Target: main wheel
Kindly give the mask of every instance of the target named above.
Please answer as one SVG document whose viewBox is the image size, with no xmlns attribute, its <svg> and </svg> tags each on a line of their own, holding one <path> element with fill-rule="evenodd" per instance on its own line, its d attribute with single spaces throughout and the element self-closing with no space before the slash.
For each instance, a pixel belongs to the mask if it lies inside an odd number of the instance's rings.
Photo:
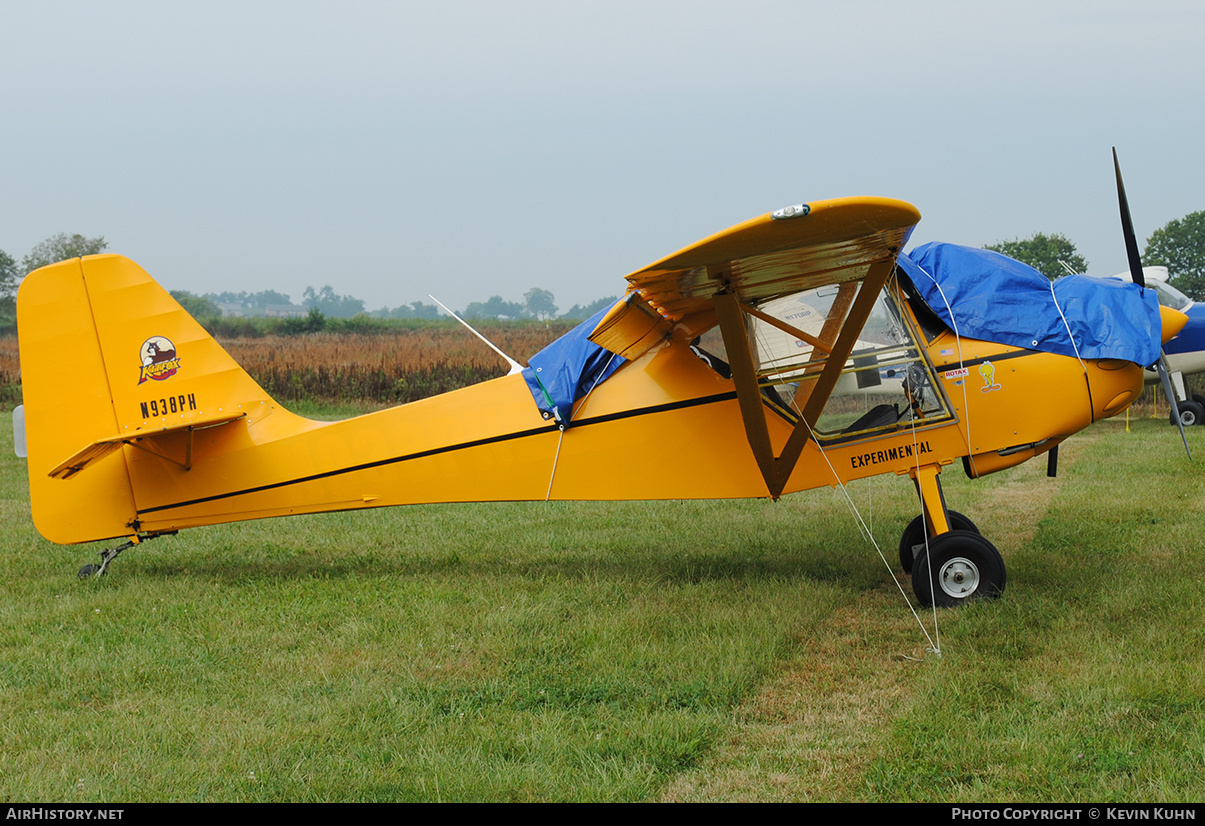
<svg viewBox="0 0 1205 826">
<path fill-rule="evenodd" d="M 901 537 L 899 548 L 899 555 L 901 566 L 905 573 L 911 574 L 915 557 L 922 552 L 925 539 L 925 526 L 922 516 L 917 516 L 905 529 Z M 981 532 L 970 519 L 960 512 L 949 510 L 947 512 L 951 530 L 969 531 L 977 534 Z"/>
<path fill-rule="evenodd" d="M 1186 427 L 1202 424 L 1205 420 L 1205 408 L 1199 403 L 1195 401 L 1188 401 L 1178 402 L 1177 406 L 1181 422 Z"/>
<path fill-rule="evenodd" d="M 1006 573 L 1003 559 L 994 545 L 980 535 L 969 531 L 954 530 L 930 539 L 927 555 L 923 552 L 916 558 L 912 575 L 914 593 L 922 606 L 950 607 L 960 605 L 972 599 L 994 598 L 1004 591 L 1006 580 Z"/>
<path fill-rule="evenodd" d="M 100 569 L 99 565 L 89 563 L 81 567 L 78 572 L 78 577 L 81 579 L 89 578 L 95 575 Z"/>
</svg>

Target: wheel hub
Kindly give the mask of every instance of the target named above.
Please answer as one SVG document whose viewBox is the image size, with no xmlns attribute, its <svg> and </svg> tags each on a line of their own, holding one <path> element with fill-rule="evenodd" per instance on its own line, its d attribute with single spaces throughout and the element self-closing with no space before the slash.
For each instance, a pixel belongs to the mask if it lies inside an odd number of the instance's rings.
<svg viewBox="0 0 1205 826">
<path fill-rule="evenodd" d="M 975 564 L 965 557 L 955 557 L 946 562 L 938 572 L 938 581 L 943 591 L 949 596 L 960 599 L 968 598 L 978 589 L 980 581 L 980 576 L 978 568 Z"/>
</svg>

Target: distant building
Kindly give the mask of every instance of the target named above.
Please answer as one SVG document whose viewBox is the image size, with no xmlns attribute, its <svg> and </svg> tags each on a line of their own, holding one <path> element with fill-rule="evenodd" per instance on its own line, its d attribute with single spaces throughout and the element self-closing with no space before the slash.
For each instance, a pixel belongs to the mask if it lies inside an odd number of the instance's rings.
<svg viewBox="0 0 1205 826">
<path fill-rule="evenodd" d="M 304 306 L 293 304 L 275 304 L 264 307 L 264 315 L 270 317 L 303 317 L 308 315 L 308 309 Z"/>
</svg>

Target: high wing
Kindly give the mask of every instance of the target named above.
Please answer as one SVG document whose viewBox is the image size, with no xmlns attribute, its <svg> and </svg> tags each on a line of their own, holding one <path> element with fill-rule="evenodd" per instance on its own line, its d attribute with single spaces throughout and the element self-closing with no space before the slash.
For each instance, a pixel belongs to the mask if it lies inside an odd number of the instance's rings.
<svg viewBox="0 0 1205 826">
<path fill-rule="evenodd" d="M 630 294 L 600 322 L 589 339 L 610 351 L 632 359 L 672 334 L 691 338 L 719 323 L 732 372 L 748 441 L 772 496 L 780 496 L 874 305 L 920 215 L 914 206 L 898 200 L 868 197 L 830 200 L 797 205 L 763 215 L 703 240 L 627 276 Z M 766 421 L 767 403 L 759 386 L 766 373 L 758 368 L 753 318 L 810 344 L 810 358 L 795 365 L 778 364 L 776 370 L 795 369 L 809 376 L 797 424 L 777 457 Z M 827 285 L 837 285 L 836 296 L 820 330 L 804 332 L 769 310 L 790 296 Z"/>
<path fill-rule="evenodd" d="M 715 234 L 627 276 L 634 289 L 664 316 L 676 321 L 707 308 L 720 287 L 733 293 L 743 305 L 757 306 L 773 299 L 823 285 L 864 279 L 873 265 L 895 257 L 920 219 L 919 211 L 906 202 L 881 198 L 846 198 L 798 205 L 766 214 Z"/>
</svg>

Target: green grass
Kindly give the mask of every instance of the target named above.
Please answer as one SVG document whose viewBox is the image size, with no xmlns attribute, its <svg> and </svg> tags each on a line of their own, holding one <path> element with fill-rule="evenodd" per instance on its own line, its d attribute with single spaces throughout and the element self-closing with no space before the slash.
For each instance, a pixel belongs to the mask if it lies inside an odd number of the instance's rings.
<svg viewBox="0 0 1205 826">
<path fill-rule="evenodd" d="M 1201 466 L 1188 464 L 1166 424 L 1101 425 L 1065 446 L 1059 481 L 1046 480 L 1040 461 L 975 483 L 946 472 L 946 497 L 999 545 L 1009 564 L 1009 586 L 1002 600 L 938 614 L 942 656 L 931 653 L 884 566 L 856 530 L 842 501 L 827 490 L 771 502 L 572 503 L 432 506 L 265 521 L 190 531 L 127 551 L 102 580 L 77 581 L 75 571 L 96 548 L 59 548 L 39 538 L 29 521 L 23 462 L 12 457 L 7 416 L 0 427 L 0 506 L 9 560 L 0 611 L 0 796 L 8 800 L 110 801 L 443 800 L 993 800 L 1192 801 L 1205 797 L 1205 716 Z M 889 561 L 915 506 L 908 481 L 882 477 L 852 489 Z"/>
</svg>

